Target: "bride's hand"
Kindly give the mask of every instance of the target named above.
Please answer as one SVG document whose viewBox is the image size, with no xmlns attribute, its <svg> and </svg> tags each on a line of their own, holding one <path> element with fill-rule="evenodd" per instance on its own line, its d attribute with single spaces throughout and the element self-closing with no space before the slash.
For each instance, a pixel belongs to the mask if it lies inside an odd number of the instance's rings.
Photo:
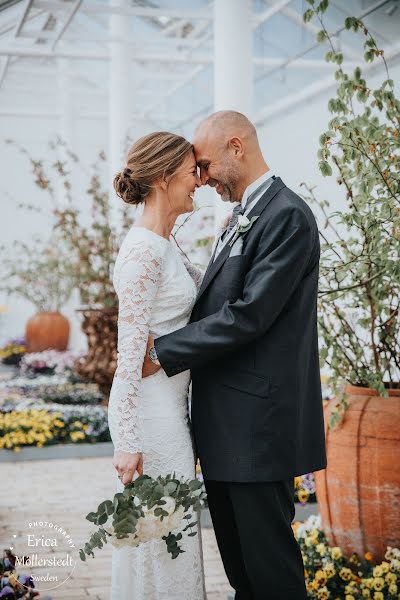
<svg viewBox="0 0 400 600">
<path fill-rule="evenodd" d="M 131 482 L 136 471 L 137 471 L 139 475 L 143 474 L 143 453 L 131 453 L 123 451 L 115 451 L 112 463 L 114 467 L 117 471 L 122 483 L 125 485 Z"/>
</svg>

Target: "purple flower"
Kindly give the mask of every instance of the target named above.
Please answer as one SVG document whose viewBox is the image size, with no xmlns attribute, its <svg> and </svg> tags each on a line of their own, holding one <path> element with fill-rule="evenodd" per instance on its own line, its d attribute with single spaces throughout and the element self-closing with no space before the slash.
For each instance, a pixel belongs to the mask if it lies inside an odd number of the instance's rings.
<svg viewBox="0 0 400 600">
<path fill-rule="evenodd" d="M 18 577 L 18 581 L 24 586 L 33 588 L 35 587 L 34 584 L 32 576 L 28 575 L 20 574 Z"/>
<path fill-rule="evenodd" d="M 1 591 L 0 594 L 0 598 L 6 598 L 12 600 L 16 597 L 14 595 L 14 591 L 10 586 L 6 585 Z"/>
</svg>

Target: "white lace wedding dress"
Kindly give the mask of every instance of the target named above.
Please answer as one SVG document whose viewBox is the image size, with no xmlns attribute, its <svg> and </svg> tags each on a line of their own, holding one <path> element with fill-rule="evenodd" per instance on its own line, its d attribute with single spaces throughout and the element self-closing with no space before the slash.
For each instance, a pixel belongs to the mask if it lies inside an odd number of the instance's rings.
<svg viewBox="0 0 400 600">
<path fill-rule="evenodd" d="M 184 261 L 173 240 L 169 241 L 147 229 L 133 226 L 122 243 L 114 269 L 114 284 L 119 300 L 118 335 L 118 364 L 111 391 L 109 405 L 109 425 L 115 449 L 134 453 L 143 451 L 144 473 L 154 477 L 175 472 L 178 477 L 195 478 L 194 454 L 188 416 L 188 389 L 190 378 L 189 370 L 168 379 L 163 369 L 148 378 L 142 380 L 141 371 L 149 333 L 157 337 L 183 327 L 188 321 L 195 299 L 201 275 L 191 264 Z M 174 560 L 168 552 L 164 540 L 150 541 L 136 548 L 113 549 L 111 600 L 205 600 L 205 592 L 200 531 L 195 537 L 183 537 L 182 548 L 186 551 Z M 122 485 L 117 479 L 119 492 Z"/>
</svg>

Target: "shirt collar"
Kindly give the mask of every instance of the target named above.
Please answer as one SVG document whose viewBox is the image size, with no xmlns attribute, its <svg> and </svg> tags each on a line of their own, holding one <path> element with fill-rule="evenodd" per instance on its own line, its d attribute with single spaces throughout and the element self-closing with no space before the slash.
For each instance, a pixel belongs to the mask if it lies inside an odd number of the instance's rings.
<svg viewBox="0 0 400 600">
<path fill-rule="evenodd" d="M 245 208 L 247 201 L 247 200 L 252 193 L 266 181 L 273 176 L 273 172 L 272 170 L 268 170 L 267 172 L 262 175 L 248 186 L 245 191 L 242 198 L 241 203 L 242 208 Z"/>
</svg>

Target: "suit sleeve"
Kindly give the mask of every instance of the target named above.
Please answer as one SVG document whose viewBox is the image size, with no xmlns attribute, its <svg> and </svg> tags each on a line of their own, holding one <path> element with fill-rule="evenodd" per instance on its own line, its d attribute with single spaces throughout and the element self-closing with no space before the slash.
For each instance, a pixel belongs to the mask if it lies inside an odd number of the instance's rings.
<svg viewBox="0 0 400 600">
<path fill-rule="evenodd" d="M 302 210 L 296 207 L 285 207 L 269 221 L 261 236 L 256 253 L 245 278 L 242 298 L 235 301 L 227 301 L 219 311 L 185 327 L 155 340 L 155 347 L 160 363 L 169 377 L 186 370 L 201 367 L 207 363 L 265 334 L 274 323 L 306 271 L 311 255 L 316 234 Z"/>
</svg>

